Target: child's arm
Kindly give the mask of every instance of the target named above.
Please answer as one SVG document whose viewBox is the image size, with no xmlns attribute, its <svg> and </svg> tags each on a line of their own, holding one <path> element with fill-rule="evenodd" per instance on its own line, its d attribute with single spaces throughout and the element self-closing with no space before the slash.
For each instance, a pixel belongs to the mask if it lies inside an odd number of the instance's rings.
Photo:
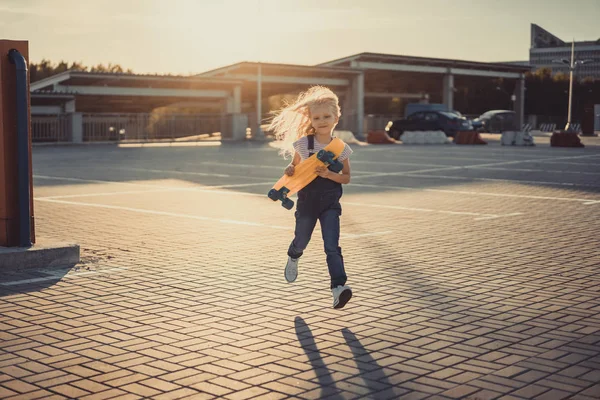
<svg viewBox="0 0 600 400">
<path fill-rule="evenodd" d="M 299 164 L 301 162 L 301 158 L 298 152 L 295 152 L 294 157 L 292 161 L 286 168 L 284 172 L 289 176 L 291 176 L 293 175 L 295 170 L 295 166 Z"/>
<path fill-rule="evenodd" d="M 345 159 L 343 162 L 343 168 L 341 173 L 335 173 L 331 171 L 325 166 L 317 166 L 316 172 L 320 177 L 327 178 L 333 181 L 341 184 L 345 184 L 349 183 L 351 178 L 350 165 L 349 159 Z"/>
</svg>

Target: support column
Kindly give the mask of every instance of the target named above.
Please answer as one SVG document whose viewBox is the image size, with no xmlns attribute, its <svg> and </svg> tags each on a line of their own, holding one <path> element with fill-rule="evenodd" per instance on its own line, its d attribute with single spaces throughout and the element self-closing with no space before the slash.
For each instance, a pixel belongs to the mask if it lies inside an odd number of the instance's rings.
<svg viewBox="0 0 600 400">
<path fill-rule="evenodd" d="M 361 138 L 365 137 L 366 132 L 364 132 L 364 72 L 363 72 L 355 78 L 354 83 L 355 88 L 356 114 L 356 124 L 355 133 L 357 137 Z"/>
<path fill-rule="evenodd" d="M 241 105 L 241 93 L 242 89 L 241 86 L 236 86 L 234 87 L 233 98 L 233 111 L 231 112 L 237 113 L 241 113 L 242 106 Z"/>
<path fill-rule="evenodd" d="M 261 129 L 262 111 L 262 67 L 260 63 L 258 65 L 257 87 L 256 114 L 257 121 L 256 122 L 256 130 L 253 135 L 255 139 L 260 139 L 260 140 L 264 139 L 264 134 Z"/>
<path fill-rule="evenodd" d="M 336 127 L 337 130 L 348 130 L 353 131 L 354 127 L 353 121 L 348 117 L 352 115 L 355 101 L 354 98 L 354 94 L 353 85 L 349 85 L 351 86 L 346 87 L 343 97 L 340 97 L 341 105 L 342 121 L 343 122 Z"/>
<path fill-rule="evenodd" d="M 71 139 L 72 143 L 83 143 L 83 114 L 74 112 L 69 115 L 71 124 Z"/>
<path fill-rule="evenodd" d="M 67 113 L 71 113 L 75 112 L 76 108 L 76 102 L 74 99 L 66 102 L 65 101 L 64 108 L 64 112 Z"/>
<path fill-rule="evenodd" d="M 453 107 L 454 84 L 454 75 L 448 72 L 443 79 L 443 103 L 449 111 L 453 110 L 454 106 Z"/>
<path fill-rule="evenodd" d="M 515 92 L 516 97 L 514 105 L 515 105 L 516 119 L 516 129 L 519 130 L 521 129 L 523 125 L 525 120 L 524 115 L 525 88 L 525 75 L 521 73 L 521 77 L 517 81 Z"/>
<path fill-rule="evenodd" d="M 235 86 L 233 92 L 233 97 L 231 100 L 231 110 L 229 110 L 230 114 L 231 122 L 231 127 L 234 140 L 246 140 L 246 129 L 248 125 L 248 120 L 247 115 L 241 113 L 242 109 L 241 100 L 241 86 Z"/>
</svg>

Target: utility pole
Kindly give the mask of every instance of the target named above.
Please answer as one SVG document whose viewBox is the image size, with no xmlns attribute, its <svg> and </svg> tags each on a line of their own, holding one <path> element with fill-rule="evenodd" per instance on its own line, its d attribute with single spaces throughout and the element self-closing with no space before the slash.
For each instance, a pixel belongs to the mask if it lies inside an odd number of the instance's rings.
<svg viewBox="0 0 600 400">
<path fill-rule="evenodd" d="M 577 66 L 577 65 L 581 65 L 594 61 L 589 59 L 583 60 L 575 60 L 574 53 L 574 38 L 572 42 L 571 52 L 571 56 L 570 61 L 565 59 L 553 60 L 553 62 L 566 64 L 569 68 L 570 74 L 569 95 L 568 104 L 568 108 L 567 123 L 564 129 L 566 131 L 570 131 L 572 123 L 571 119 L 572 113 L 572 102 L 573 80 L 574 72 Z"/>
</svg>

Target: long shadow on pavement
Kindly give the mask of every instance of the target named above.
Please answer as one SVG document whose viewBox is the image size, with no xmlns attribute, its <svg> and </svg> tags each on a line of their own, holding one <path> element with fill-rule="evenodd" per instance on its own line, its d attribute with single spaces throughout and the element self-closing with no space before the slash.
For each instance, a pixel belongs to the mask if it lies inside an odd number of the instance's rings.
<svg viewBox="0 0 600 400">
<path fill-rule="evenodd" d="M 232 191 L 266 195 L 271 181 L 275 182 L 281 175 L 286 163 L 278 154 L 277 150 L 260 143 L 224 143 L 220 147 L 192 147 L 120 148 L 113 146 L 97 145 L 74 148 L 52 147 L 35 147 L 34 152 L 34 174 L 45 176 L 36 178 L 34 188 L 40 187 L 89 185 L 111 181 L 117 183 L 136 183 L 160 180 L 177 179 L 204 186 L 221 185 L 225 182 L 235 184 L 245 179 L 245 183 L 257 183 L 258 186 L 244 186 L 227 188 Z M 542 147 L 508 147 L 497 145 L 484 148 L 475 148 L 443 145 L 413 146 L 402 145 L 387 147 L 370 146 L 364 149 L 360 146 L 353 146 L 355 161 L 376 162 L 367 167 L 358 167 L 356 171 L 366 168 L 365 175 L 385 173 L 381 176 L 369 177 L 367 182 L 375 187 L 368 188 L 356 186 L 351 190 L 356 193 L 371 193 L 395 191 L 394 186 L 400 186 L 421 189 L 440 189 L 479 183 L 481 178 L 487 179 L 510 180 L 514 183 L 533 188 L 550 188 L 560 185 L 560 190 L 597 194 L 600 190 L 590 176 L 582 174 L 557 179 L 560 175 L 545 172 L 549 167 L 536 161 L 542 159 L 570 157 L 597 157 L 600 146 L 593 145 L 582 149 L 573 149 Z M 485 163 L 487 158 L 491 162 L 513 162 L 533 171 L 489 170 L 479 170 L 473 165 Z M 419 165 L 433 163 L 442 171 L 414 172 L 420 169 Z M 397 162 L 406 157 L 412 158 L 408 165 L 384 166 Z M 367 183 L 356 172 L 353 179 L 358 183 Z M 404 172 L 408 175 L 386 176 L 389 172 Z M 232 175 L 224 180 L 210 174 L 221 174 Z M 448 175 L 451 177 L 434 177 L 429 174 Z M 247 168 L 249 164 L 262 168 Z M 569 168 L 564 164 L 563 169 L 568 172 Z M 268 182 L 259 186 L 260 181 Z"/>
<path fill-rule="evenodd" d="M 18 267 L 2 270 L 0 277 L 0 297 L 8 296 L 33 292 L 38 292 L 51 287 L 60 282 L 70 271 L 80 271 L 86 273 L 86 269 L 73 265 L 67 265 L 59 267 L 35 269 L 19 268 Z"/>
<path fill-rule="evenodd" d="M 367 387 L 368 394 L 368 398 L 376 400 L 390 399 L 399 394 L 400 392 L 395 390 L 385 374 L 384 370 L 369 353 L 351 330 L 347 328 L 342 328 L 342 334 L 352 353 L 361 377 Z M 296 334 L 300 343 L 310 362 L 319 384 L 321 388 L 321 392 L 318 398 L 326 398 L 332 400 L 340 400 L 346 398 L 340 393 L 340 389 L 336 387 L 336 383 L 328 367 L 325 365 L 310 328 L 301 317 L 296 317 L 294 321 Z"/>
<path fill-rule="evenodd" d="M 317 377 L 321 390 L 319 398 L 323 398 L 326 397 L 331 400 L 343 400 L 342 396 L 334 393 L 339 391 L 331 374 L 331 373 L 325 364 L 319 351 L 310 328 L 301 317 L 296 317 L 294 321 L 296 334 L 302 348 L 306 354 Z"/>
<path fill-rule="evenodd" d="M 377 400 L 389 399 L 396 395 L 393 391 L 392 385 L 389 381 L 382 367 L 379 366 L 375 360 L 364 347 L 360 341 L 351 330 L 343 327 L 342 332 L 343 336 L 352 352 L 357 366 L 360 372 L 360 375 L 370 391 L 369 398 Z"/>
</svg>

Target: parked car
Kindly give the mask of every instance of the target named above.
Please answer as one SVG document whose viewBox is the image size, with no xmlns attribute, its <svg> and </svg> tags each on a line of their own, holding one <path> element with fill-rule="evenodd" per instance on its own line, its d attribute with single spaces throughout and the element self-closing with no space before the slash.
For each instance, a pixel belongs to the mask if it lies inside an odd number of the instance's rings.
<svg viewBox="0 0 600 400">
<path fill-rule="evenodd" d="M 448 111 L 448 107 L 444 104 L 438 103 L 408 103 L 405 107 L 404 112 L 404 116 L 407 117 L 416 112 L 425 111 Z"/>
<path fill-rule="evenodd" d="M 467 125 L 468 125 L 468 129 L 465 130 L 470 130 L 474 129 L 472 124 L 472 120 L 464 115 L 460 112 L 456 110 L 452 110 L 451 112 L 455 114 L 460 118 L 466 121 Z"/>
<path fill-rule="evenodd" d="M 516 112 L 509 110 L 491 110 L 484 113 L 480 116 L 472 121 L 472 125 L 474 129 L 481 132 L 496 133 L 501 133 L 505 131 L 516 130 Z"/>
<path fill-rule="evenodd" d="M 453 112 L 443 111 L 420 111 L 412 114 L 405 118 L 394 121 L 390 127 L 388 132 L 389 136 L 395 139 L 399 139 L 402 134 L 406 131 L 443 131 L 448 137 L 454 137 L 457 132 L 473 130 L 471 123 L 465 117 L 460 116 Z"/>
</svg>

